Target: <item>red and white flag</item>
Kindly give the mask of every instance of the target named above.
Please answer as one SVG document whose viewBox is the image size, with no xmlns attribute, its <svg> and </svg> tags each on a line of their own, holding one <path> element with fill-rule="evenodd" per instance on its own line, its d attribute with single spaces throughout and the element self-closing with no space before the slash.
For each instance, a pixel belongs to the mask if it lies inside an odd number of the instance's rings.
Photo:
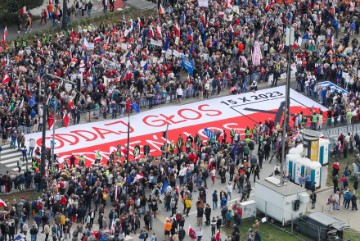
<svg viewBox="0 0 360 241">
<path fill-rule="evenodd" d="M 68 113 L 67 112 L 63 118 L 63 122 L 65 127 L 68 127 L 69 125 L 70 118 Z"/>
<path fill-rule="evenodd" d="M 7 31 L 7 27 L 6 25 L 2 36 L 2 44 L 4 45 L 6 42 L 6 37 L 8 32 Z"/>
<path fill-rule="evenodd" d="M 95 43 L 101 42 L 101 38 L 102 37 L 98 36 L 92 41 Z"/>
<path fill-rule="evenodd" d="M 162 28 L 159 26 L 157 26 L 156 29 L 156 34 L 160 36 L 161 38 L 162 34 Z"/>
<path fill-rule="evenodd" d="M 165 11 L 161 4 L 160 3 L 159 12 L 160 16 L 161 15 L 165 14 Z"/>
<path fill-rule="evenodd" d="M 0 200 L 0 207 L 7 207 L 7 204 L 5 203 L 6 202 L 1 199 Z"/>
<path fill-rule="evenodd" d="M 3 86 L 9 82 L 10 80 L 10 78 L 8 74 L 5 74 L 4 78 L 3 79 L 2 84 Z"/>
<path fill-rule="evenodd" d="M 22 16 L 24 16 L 26 12 L 26 6 L 23 6 L 20 10 L 21 17 Z"/>
<path fill-rule="evenodd" d="M 138 18 L 138 22 L 139 32 L 143 26 L 143 24 L 140 18 Z"/>
<path fill-rule="evenodd" d="M 154 32 L 152 27 L 150 25 L 149 37 L 152 38 L 154 37 Z"/>
<path fill-rule="evenodd" d="M 174 29 L 176 36 L 176 37 L 180 37 L 181 33 L 180 28 L 178 24 L 175 24 Z"/>
</svg>

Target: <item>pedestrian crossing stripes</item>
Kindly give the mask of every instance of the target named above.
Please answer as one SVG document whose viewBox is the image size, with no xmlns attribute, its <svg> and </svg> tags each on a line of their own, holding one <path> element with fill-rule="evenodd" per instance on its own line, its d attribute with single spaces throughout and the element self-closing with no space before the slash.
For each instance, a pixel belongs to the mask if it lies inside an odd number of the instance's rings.
<svg viewBox="0 0 360 241">
<path fill-rule="evenodd" d="M 2 164 L 11 170 L 16 171 L 18 171 L 17 163 L 19 162 L 22 168 L 20 169 L 24 170 L 26 167 L 27 164 L 29 168 L 31 165 L 31 158 L 28 154 L 28 164 L 26 161 L 22 161 L 22 152 L 16 148 L 15 149 L 10 147 L 10 145 L 4 145 L 3 147 L 2 145 L 2 150 L 0 156 L 0 163 Z M 1 170 L 0 170 L 0 172 L 5 172 Z"/>
</svg>

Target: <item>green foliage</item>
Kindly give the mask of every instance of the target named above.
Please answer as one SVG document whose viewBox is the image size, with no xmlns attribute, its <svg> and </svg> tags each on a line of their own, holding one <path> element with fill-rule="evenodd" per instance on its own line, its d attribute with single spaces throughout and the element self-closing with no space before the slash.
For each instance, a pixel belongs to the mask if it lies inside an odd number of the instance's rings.
<svg viewBox="0 0 360 241">
<path fill-rule="evenodd" d="M 18 1 L 10 0 L 3 0 L 1 1 L 0 2 L 0 9 L 1 13 L 13 14 L 19 12 L 22 7 L 25 6 L 26 6 L 27 10 L 29 10 L 42 5 L 42 4 L 44 0 L 16 0 Z"/>
<path fill-rule="evenodd" d="M 17 21 L 17 17 L 20 12 L 20 9 L 24 6 L 26 6 L 27 10 L 28 10 L 41 6 L 44 0 L 1 0 L 0 3 L 0 22 L 4 25 L 9 25 L 13 24 L 15 25 Z"/>
</svg>

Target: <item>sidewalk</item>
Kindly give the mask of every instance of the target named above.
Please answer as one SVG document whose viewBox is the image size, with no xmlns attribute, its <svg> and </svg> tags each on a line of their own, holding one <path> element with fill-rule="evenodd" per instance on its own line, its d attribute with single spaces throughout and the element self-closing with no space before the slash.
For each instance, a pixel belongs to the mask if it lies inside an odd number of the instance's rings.
<svg viewBox="0 0 360 241">
<path fill-rule="evenodd" d="M 40 24 L 40 19 L 41 13 L 43 9 L 47 9 L 48 4 L 48 0 L 44 0 L 43 4 L 36 8 L 30 10 L 30 13 L 35 17 L 39 19 L 33 19 L 33 23 L 32 34 L 40 31 L 49 30 L 54 28 L 52 19 L 47 19 L 47 24 Z M 22 38 L 28 34 L 23 33 L 27 30 L 23 27 L 21 29 L 21 34 L 18 33 L 17 25 L 10 25 L 12 26 L 7 26 L 8 30 L 7 41 L 12 41 L 18 38 Z M 103 13 L 102 0 L 92 0 L 93 5 L 92 12 L 92 17 Z M 71 16 L 71 24 L 75 21 L 80 21 L 81 19 L 88 18 L 87 14 L 85 12 L 85 16 Z M 115 0 L 115 11 L 119 11 L 123 9 L 119 7 L 124 5 L 122 0 Z M 75 0 L 67 0 L 67 7 L 70 8 L 74 4 Z M 62 9 L 63 4 L 63 0 L 59 0 L 59 5 Z M 61 22 L 56 26 L 57 27 L 61 27 Z"/>
<path fill-rule="evenodd" d="M 342 207 L 341 205 L 340 210 L 334 210 L 330 212 L 329 210 L 329 206 L 327 204 L 328 199 L 331 194 L 333 194 L 333 187 L 327 187 L 327 186 L 317 192 L 317 198 L 316 205 L 315 209 L 311 209 L 311 203 L 308 204 L 307 209 L 308 212 L 322 212 L 327 215 L 331 216 L 340 220 L 350 225 L 351 228 L 355 230 L 360 232 L 360 218 L 359 211 L 352 211 L 351 208 L 351 203 L 350 205 L 350 209 L 345 209 L 343 205 Z M 342 199 L 341 202 L 342 204 Z"/>
</svg>

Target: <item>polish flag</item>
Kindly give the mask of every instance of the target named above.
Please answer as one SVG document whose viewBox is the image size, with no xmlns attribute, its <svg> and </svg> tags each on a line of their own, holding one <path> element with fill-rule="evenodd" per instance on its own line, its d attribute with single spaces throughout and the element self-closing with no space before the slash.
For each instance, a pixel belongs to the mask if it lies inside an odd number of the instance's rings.
<svg viewBox="0 0 360 241">
<path fill-rule="evenodd" d="M 2 44 L 4 45 L 6 42 L 7 31 L 7 27 L 6 25 L 2 36 Z"/>
<path fill-rule="evenodd" d="M 7 207 L 7 204 L 5 203 L 6 202 L 1 199 L 0 200 L 0 207 Z"/>
<path fill-rule="evenodd" d="M 138 22 L 139 30 L 143 27 L 143 24 L 140 18 L 138 18 Z"/>
<path fill-rule="evenodd" d="M 94 43 L 98 43 L 101 42 L 101 38 L 102 37 L 98 36 L 93 40 Z"/>
<path fill-rule="evenodd" d="M 154 36 L 154 32 L 152 28 L 153 27 L 150 27 L 149 36 L 151 38 L 155 37 Z"/>
<path fill-rule="evenodd" d="M 205 14 L 206 13 L 202 14 L 201 19 L 202 22 L 205 27 L 206 25 L 206 18 Z"/>
<path fill-rule="evenodd" d="M 8 74 L 5 74 L 4 79 L 3 77 L 2 85 L 3 85 L 7 84 L 10 80 L 10 78 Z"/>
<path fill-rule="evenodd" d="M 22 16 L 24 16 L 26 12 L 26 6 L 23 6 L 20 10 L 21 17 Z"/>
<path fill-rule="evenodd" d="M 63 118 L 63 122 L 65 127 L 68 127 L 69 125 L 70 118 L 68 112 Z"/>
<path fill-rule="evenodd" d="M 177 37 L 180 37 L 181 33 L 180 30 L 180 28 L 177 23 L 174 27 L 174 31 L 175 31 Z"/>
<path fill-rule="evenodd" d="M 162 30 L 160 26 L 157 26 L 156 30 L 156 34 L 160 36 L 161 38 L 162 34 Z"/>
<path fill-rule="evenodd" d="M 159 10 L 159 14 L 162 15 L 166 14 L 165 13 L 165 11 L 161 4 L 160 5 Z"/>
<path fill-rule="evenodd" d="M 54 121 L 55 123 L 54 115 L 53 114 L 49 114 L 48 117 L 47 121 L 48 127 L 49 130 L 53 129 Z"/>
</svg>

